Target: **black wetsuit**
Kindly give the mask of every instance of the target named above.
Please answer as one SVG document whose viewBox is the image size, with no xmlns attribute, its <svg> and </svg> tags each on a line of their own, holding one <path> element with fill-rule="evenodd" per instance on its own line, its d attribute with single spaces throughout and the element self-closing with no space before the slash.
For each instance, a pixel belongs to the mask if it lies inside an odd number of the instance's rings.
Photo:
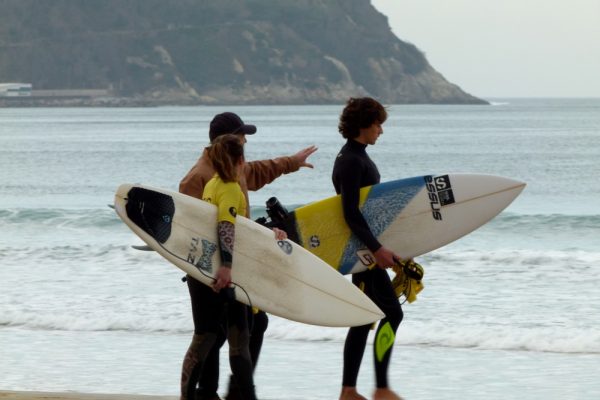
<svg viewBox="0 0 600 400">
<path fill-rule="evenodd" d="M 195 327 L 193 340 L 190 346 L 195 351 L 188 351 L 184 365 L 193 366 L 193 369 L 182 374 L 182 399 L 192 400 L 196 398 L 196 384 L 202 371 L 202 377 L 212 384 L 211 376 L 218 378 L 218 371 L 213 371 L 215 361 L 210 356 L 211 350 L 218 341 L 220 336 L 226 336 L 230 346 L 230 366 L 234 373 L 235 385 L 244 395 L 244 399 L 255 400 L 255 396 L 252 375 L 253 367 L 249 350 L 249 336 L 248 321 L 249 307 L 236 301 L 223 289 L 219 294 L 215 294 L 209 286 L 205 285 L 194 279 L 188 279 L 187 282 L 193 299 L 202 301 L 192 302 L 192 309 Z M 204 395 L 212 389 L 211 395 L 216 393 L 216 388 L 210 388 L 201 387 L 199 394 Z M 203 309 L 201 313 L 195 308 L 201 304 Z M 195 358 L 186 363 L 188 357 Z M 218 357 L 215 363 L 218 369 Z M 224 333 L 224 322 L 227 326 Z M 209 367 L 203 370 L 204 365 Z"/>
<path fill-rule="evenodd" d="M 382 246 L 372 233 L 359 208 L 359 188 L 379 183 L 380 175 L 376 166 L 366 153 L 366 146 L 350 138 L 339 153 L 334 164 L 332 179 L 336 192 L 341 195 L 345 219 L 351 230 L 365 245 L 373 253 Z M 385 314 L 385 318 L 381 320 L 378 326 L 374 343 L 374 354 L 376 381 L 378 389 L 388 387 L 387 376 L 387 371 L 396 331 L 403 317 L 403 313 L 389 276 L 385 270 L 376 267 L 369 270 L 354 274 L 352 280 Z M 343 386 L 355 387 L 371 324 L 362 326 L 350 328 L 345 342 L 344 356 Z"/>
<path fill-rule="evenodd" d="M 227 337 L 227 322 L 223 320 L 218 328 L 212 325 L 207 325 L 205 316 L 207 309 L 219 309 L 212 303 L 216 301 L 220 303 L 223 299 L 215 298 L 212 288 L 187 275 L 187 282 L 191 298 L 192 312 L 194 323 L 194 333 L 197 335 L 218 329 L 218 333 L 213 346 L 202 366 L 202 370 L 198 369 L 192 372 L 192 377 L 188 391 L 193 389 L 199 377 L 200 387 L 197 391 L 197 397 L 206 398 L 216 398 L 219 378 L 219 351 Z M 268 325 L 268 316 L 262 311 L 253 314 L 252 308 L 246 306 L 247 319 L 250 330 L 249 349 L 253 368 L 257 365 L 264 335 Z M 238 391 L 237 382 L 230 377 L 228 396 L 234 398 L 232 391 Z"/>
</svg>

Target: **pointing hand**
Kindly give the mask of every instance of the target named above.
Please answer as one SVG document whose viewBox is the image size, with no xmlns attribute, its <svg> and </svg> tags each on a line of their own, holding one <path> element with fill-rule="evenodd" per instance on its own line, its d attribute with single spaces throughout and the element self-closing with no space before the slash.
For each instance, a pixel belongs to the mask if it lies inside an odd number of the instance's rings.
<svg viewBox="0 0 600 400">
<path fill-rule="evenodd" d="M 292 156 L 299 164 L 301 168 L 302 167 L 314 168 L 314 166 L 310 163 L 306 162 L 307 158 L 319 149 L 317 147 L 313 145 L 299 151 L 299 152 Z"/>
</svg>

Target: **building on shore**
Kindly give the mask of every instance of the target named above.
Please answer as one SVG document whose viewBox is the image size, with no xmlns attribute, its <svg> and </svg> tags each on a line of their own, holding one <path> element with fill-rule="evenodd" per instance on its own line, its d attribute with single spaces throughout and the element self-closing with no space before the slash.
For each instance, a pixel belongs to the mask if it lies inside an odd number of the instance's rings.
<svg viewBox="0 0 600 400">
<path fill-rule="evenodd" d="M 28 83 L 0 83 L 0 97 L 30 97 L 32 93 L 32 84 Z"/>
<path fill-rule="evenodd" d="M 44 90 L 33 90 L 32 96 L 36 97 L 55 98 L 89 98 L 111 96 L 111 91 L 107 89 L 46 89 Z"/>
</svg>

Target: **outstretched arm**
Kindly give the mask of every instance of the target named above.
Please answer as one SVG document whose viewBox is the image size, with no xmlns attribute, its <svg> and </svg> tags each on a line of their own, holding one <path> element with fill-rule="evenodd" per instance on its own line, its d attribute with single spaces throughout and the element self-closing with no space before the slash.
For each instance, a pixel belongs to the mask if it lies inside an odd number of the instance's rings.
<svg viewBox="0 0 600 400">
<path fill-rule="evenodd" d="M 252 191 L 256 191 L 275 180 L 282 175 L 297 171 L 302 167 L 313 168 L 312 164 L 307 162 L 308 157 L 318 150 L 316 146 L 310 146 L 302 150 L 291 156 L 287 156 L 266 160 L 251 161 L 246 163 L 244 167 L 244 176 L 246 181 L 247 189 Z"/>
</svg>

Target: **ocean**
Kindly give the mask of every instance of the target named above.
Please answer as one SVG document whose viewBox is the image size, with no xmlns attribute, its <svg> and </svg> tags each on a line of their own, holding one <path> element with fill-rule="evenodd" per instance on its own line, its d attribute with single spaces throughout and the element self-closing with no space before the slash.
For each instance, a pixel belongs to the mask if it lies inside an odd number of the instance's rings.
<svg viewBox="0 0 600 400">
<path fill-rule="evenodd" d="M 255 217 L 264 212 L 264 202 L 273 195 L 290 208 L 332 195 L 331 167 L 343 140 L 336 130 L 341 106 L 246 106 L 236 107 L 87 108 L 0 108 L 0 390 L 19 390 L 178 395 L 181 363 L 193 331 L 187 286 L 181 282 L 182 273 L 154 253 L 135 251 L 130 245 L 141 243 L 108 206 L 118 185 L 127 181 L 174 189 L 207 144 L 208 123 L 214 114 L 230 109 L 258 127 L 257 135 L 248 136 L 247 160 L 289 155 L 314 143 L 320 148 L 309 160 L 315 167 L 282 177 L 249 197 Z M 417 259 L 425 268 L 424 289 L 416 302 L 404 305 L 404 320 L 399 329 L 390 367 L 390 385 L 407 399 L 600 399 L 600 110 L 600 99 L 494 99 L 491 106 L 392 105 L 379 142 L 367 150 L 380 169 L 382 181 L 427 174 L 463 172 L 496 174 L 528 182 L 524 192 L 497 218 L 464 238 Z M 255 377 L 259 399 L 336 400 L 340 389 L 345 329 L 308 326 L 272 316 Z M 374 387 L 371 346 L 367 348 L 357 386 L 368 397 Z M 221 393 L 225 390 L 229 369 L 225 345 L 221 365 Z"/>
</svg>

